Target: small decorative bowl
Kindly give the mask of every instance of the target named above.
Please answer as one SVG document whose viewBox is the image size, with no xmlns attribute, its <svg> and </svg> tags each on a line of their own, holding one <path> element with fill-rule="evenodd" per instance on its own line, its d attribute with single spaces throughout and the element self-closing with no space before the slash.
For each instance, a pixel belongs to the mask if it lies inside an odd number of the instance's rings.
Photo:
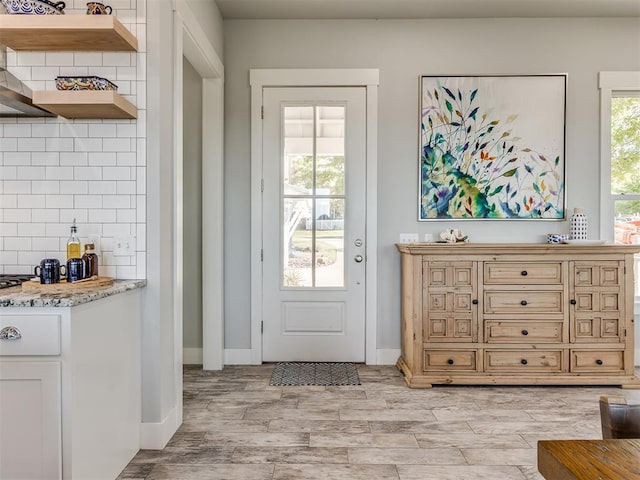
<svg viewBox="0 0 640 480">
<path fill-rule="evenodd" d="M 78 77 L 68 76 L 58 76 L 56 79 L 56 88 L 59 90 L 108 90 L 117 91 L 118 87 L 107 79 L 95 76 L 82 76 Z"/>
<path fill-rule="evenodd" d="M 570 239 L 570 234 L 547 234 L 547 243 L 554 244 L 558 244 L 562 243 L 562 242 Z"/>
<path fill-rule="evenodd" d="M 64 14 L 65 2 L 61 1 L 57 2 L 53 2 L 49 0 L 0 0 L 0 1 L 5 8 L 8 14 L 32 14 L 39 15 L 60 14 Z"/>
</svg>

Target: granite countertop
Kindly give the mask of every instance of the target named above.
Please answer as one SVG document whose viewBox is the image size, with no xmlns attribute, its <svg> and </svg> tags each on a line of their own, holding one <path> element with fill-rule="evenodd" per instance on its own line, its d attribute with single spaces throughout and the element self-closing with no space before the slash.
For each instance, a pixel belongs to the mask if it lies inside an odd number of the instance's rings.
<svg viewBox="0 0 640 480">
<path fill-rule="evenodd" d="M 138 288 L 146 286 L 146 280 L 116 280 L 112 286 L 99 288 L 88 288 L 85 290 L 66 293 L 49 294 L 33 293 L 23 293 L 20 286 L 13 287 L 0 290 L 0 307 L 71 307 L 90 302 Z"/>
</svg>

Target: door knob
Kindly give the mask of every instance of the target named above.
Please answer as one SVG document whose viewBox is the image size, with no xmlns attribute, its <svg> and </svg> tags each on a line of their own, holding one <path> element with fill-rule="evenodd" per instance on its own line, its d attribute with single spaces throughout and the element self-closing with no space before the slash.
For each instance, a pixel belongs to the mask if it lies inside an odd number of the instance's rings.
<svg viewBox="0 0 640 480">
<path fill-rule="evenodd" d="M 358 255 L 355 256 L 354 259 L 356 263 L 361 263 L 363 260 L 363 256 L 358 254 Z"/>
</svg>

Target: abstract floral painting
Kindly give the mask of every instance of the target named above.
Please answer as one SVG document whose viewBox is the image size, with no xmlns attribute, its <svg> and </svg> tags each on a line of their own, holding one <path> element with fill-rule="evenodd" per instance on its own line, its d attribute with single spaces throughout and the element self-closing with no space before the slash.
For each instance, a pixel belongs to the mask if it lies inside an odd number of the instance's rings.
<svg viewBox="0 0 640 480">
<path fill-rule="evenodd" d="M 455 76 L 422 76 L 420 88 L 420 220 L 443 219 L 537 219 L 559 220 L 565 218 L 565 187 L 564 183 L 566 74 L 549 75 Z"/>
</svg>

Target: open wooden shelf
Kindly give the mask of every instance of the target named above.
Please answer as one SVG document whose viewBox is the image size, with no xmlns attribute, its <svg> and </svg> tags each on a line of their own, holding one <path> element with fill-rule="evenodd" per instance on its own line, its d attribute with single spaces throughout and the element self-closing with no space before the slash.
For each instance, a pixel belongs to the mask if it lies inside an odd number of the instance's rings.
<svg viewBox="0 0 640 480">
<path fill-rule="evenodd" d="M 131 103 L 115 91 L 63 91 L 33 91 L 33 103 L 57 115 L 70 119 L 137 119 L 137 108 Z"/>
<path fill-rule="evenodd" d="M 0 15 L 0 43 L 4 44 L 14 50 L 45 51 L 137 51 L 138 43 L 135 37 L 116 17 L 109 15 Z"/>
</svg>

